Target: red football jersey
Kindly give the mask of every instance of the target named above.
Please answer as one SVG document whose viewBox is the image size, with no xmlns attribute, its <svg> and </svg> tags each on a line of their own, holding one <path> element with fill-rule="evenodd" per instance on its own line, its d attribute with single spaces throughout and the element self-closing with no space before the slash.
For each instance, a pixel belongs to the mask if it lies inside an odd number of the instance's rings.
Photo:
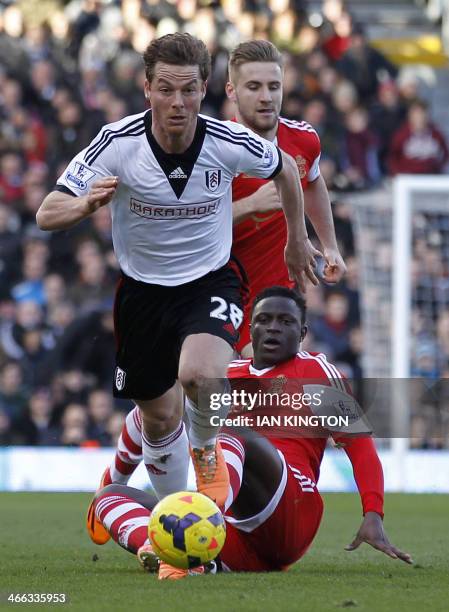
<svg viewBox="0 0 449 612">
<path fill-rule="evenodd" d="M 318 381 L 347 393 L 349 388 L 343 376 L 333 364 L 329 362 L 324 354 L 301 351 L 292 359 L 275 366 L 259 370 L 255 369 L 251 359 L 233 361 L 229 366 L 228 379 L 254 379 L 261 378 L 284 381 L 291 379 L 298 379 L 310 381 Z M 383 515 L 383 470 L 371 437 L 350 437 L 338 434 L 336 438 L 347 454 L 352 464 L 355 478 L 360 494 L 364 513 L 373 511 Z M 278 432 L 271 433 L 264 428 L 263 433 L 283 454 L 288 464 L 299 466 L 304 465 L 310 466 L 316 482 L 318 481 L 320 468 L 327 442 L 326 437 L 280 437 Z M 269 389 L 273 393 L 273 386 Z"/>
<path fill-rule="evenodd" d="M 283 211 L 253 216 L 234 226 L 232 253 L 242 264 L 248 277 L 250 293 L 249 302 L 264 288 L 273 285 L 294 286 L 289 280 L 284 260 L 284 249 L 287 239 L 286 226 Z M 277 146 L 296 160 L 303 190 L 320 175 L 319 164 L 321 149 L 318 135 L 311 125 L 304 121 L 298 122 L 280 118 L 277 136 Z M 268 181 L 241 174 L 232 182 L 232 197 L 234 203 L 252 194 Z M 249 342 L 248 320 L 246 311 L 246 319 L 240 330 L 241 338 L 238 348 L 239 350 Z"/>
</svg>

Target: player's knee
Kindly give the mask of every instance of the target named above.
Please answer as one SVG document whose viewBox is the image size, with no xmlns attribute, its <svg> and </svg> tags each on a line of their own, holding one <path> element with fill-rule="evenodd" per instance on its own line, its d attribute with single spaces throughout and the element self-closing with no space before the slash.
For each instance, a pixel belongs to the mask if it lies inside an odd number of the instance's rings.
<svg viewBox="0 0 449 612">
<path fill-rule="evenodd" d="M 178 411 L 168 405 L 166 406 L 159 406 L 148 409 L 142 410 L 142 428 L 147 437 L 151 439 L 158 439 L 170 434 L 178 427 L 181 420 L 181 417 Z"/>
<path fill-rule="evenodd" d="M 96 501 L 101 497 L 114 494 L 114 495 L 119 494 L 126 494 L 127 489 L 126 485 L 114 484 L 110 484 L 97 491 L 93 499 Z"/>
<path fill-rule="evenodd" d="M 179 372 L 179 378 L 184 390 L 189 397 L 196 400 L 199 394 L 213 392 L 217 386 L 217 381 L 226 375 L 213 366 L 206 366 L 204 367 L 191 367 L 185 368 Z"/>
</svg>

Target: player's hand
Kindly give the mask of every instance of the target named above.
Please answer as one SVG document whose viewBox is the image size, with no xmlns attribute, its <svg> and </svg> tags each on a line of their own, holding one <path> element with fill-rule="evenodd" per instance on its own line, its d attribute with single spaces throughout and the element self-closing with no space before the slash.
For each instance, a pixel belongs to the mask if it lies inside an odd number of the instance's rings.
<svg viewBox="0 0 449 612">
<path fill-rule="evenodd" d="M 353 542 L 345 547 L 345 551 L 352 551 L 358 548 L 364 542 L 394 559 L 399 559 L 409 564 L 414 564 L 411 555 L 400 550 L 390 543 L 383 528 L 383 523 L 381 518 L 376 512 L 367 512 L 364 518 L 361 526 Z"/>
<path fill-rule="evenodd" d="M 346 266 L 342 257 L 338 249 L 330 249 L 326 248 L 322 250 L 325 261 L 325 264 L 323 274 L 323 279 L 326 283 L 333 284 L 338 283 L 342 278 L 346 272 Z"/>
<path fill-rule="evenodd" d="M 251 206 L 253 213 L 258 214 L 282 210 L 281 202 L 275 185 L 273 181 L 270 181 L 261 187 L 253 194 L 251 196 Z"/>
<path fill-rule="evenodd" d="M 92 184 L 92 186 L 86 197 L 86 206 L 89 214 L 94 212 L 101 207 L 106 205 L 111 201 L 115 194 L 118 184 L 118 177 L 114 176 L 108 176 L 100 179 Z"/>
<path fill-rule="evenodd" d="M 312 244 L 308 238 L 304 240 L 293 241 L 288 239 L 284 252 L 284 256 L 290 280 L 296 282 L 302 292 L 305 293 L 306 289 L 305 278 L 307 277 L 314 285 L 318 285 L 318 279 L 314 272 L 316 265 L 315 257 L 322 255 Z"/>
</svg>

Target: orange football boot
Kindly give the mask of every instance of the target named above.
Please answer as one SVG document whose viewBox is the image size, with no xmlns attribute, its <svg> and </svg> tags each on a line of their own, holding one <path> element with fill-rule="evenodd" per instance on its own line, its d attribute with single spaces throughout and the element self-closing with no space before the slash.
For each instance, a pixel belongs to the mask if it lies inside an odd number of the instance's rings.
<svg viewBox="0 0 449 612">
<path fill-rule="evenodd" d="M 109 541 L 111 537 L 109 533 L 95 515 L 94 502 L 95 498 L 94 496 L 88 508 L 86 520 L 86 527 L 91 540 L 98 545 L 102 545 Z M 104 470 L 97 492 L 104 488 L 106 485 L 112 484 L 109 472 L 109 467 Z"/>
<path fill-rule="evenodd" d="M 198 491 L 213 500 L 222 511 L 229 492 L 230 481 L 228 471 L 220 443 L 217 441 L 215 446 L 207 446 L 201 449 L 191 448 L 191 456 L 195 472 Z"/>
<path fill-rule="evenodd" d="M 190 570 L 176 568 L 162 561 L 160 563 L 158 577 L 159 580 L 177 580 L 185 578 L 189 576 L 193 576 L 202 575 L 206 573 L 205 567 L 201 565 L 195 568 L 189 569 Z"/>
</svg>

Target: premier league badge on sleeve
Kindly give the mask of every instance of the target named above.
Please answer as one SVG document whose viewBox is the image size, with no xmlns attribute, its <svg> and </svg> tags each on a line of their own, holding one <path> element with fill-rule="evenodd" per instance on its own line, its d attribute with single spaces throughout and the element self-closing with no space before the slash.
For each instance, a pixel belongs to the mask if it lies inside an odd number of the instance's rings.
<svg viewBox="0 0 449 612">
<path fill-rule="evenodd" d="M 263 161 L 263 165 L 264 167 L 268 167 L 272 165 L 274 156 L 272 147 L 267 145 L 264 148 Z"/>
<path fill-rule="evenodd" d="M 221 169 L 214 168 L 210 170 L 205 171 L 206 186 L 211 192 L 215 192 L 221 184 Z"/>
<path fill-rule="evenodd" d="M 81 190 L 86 190 L 88 181 L 92 179 L 95 175 L 95 173 L 83 164 L 79 162 L 75 162 L 73 172 L 69 171 L 67 172 L 66 177 L 67 181 L 73 184 Z"/>
</svg>

